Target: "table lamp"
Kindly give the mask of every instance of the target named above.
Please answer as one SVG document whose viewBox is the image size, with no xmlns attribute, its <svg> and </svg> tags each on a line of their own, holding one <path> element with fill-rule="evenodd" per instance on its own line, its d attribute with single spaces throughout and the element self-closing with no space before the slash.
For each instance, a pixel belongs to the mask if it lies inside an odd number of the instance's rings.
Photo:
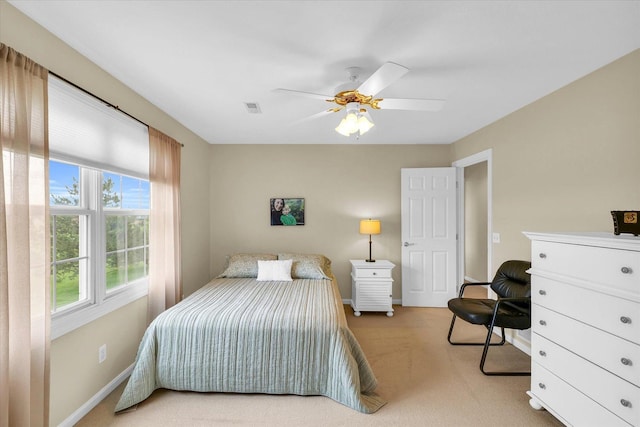
<svg viewBox="0 0 640 427">
<path fill-rule="evenodd" d="M 375 262 L 371 255 L 371 245 L 372 247 L 371 235 L 380 234 L 381 230 L 381 225 L 380 220 L 375 220 L 368 218 L 370 219 L 364 219 L 360 221 L 360 226 L 359 230 L 360 234 L 369 234 L 369 259 L 364 260 L 367 262 Z"/>
</svg>

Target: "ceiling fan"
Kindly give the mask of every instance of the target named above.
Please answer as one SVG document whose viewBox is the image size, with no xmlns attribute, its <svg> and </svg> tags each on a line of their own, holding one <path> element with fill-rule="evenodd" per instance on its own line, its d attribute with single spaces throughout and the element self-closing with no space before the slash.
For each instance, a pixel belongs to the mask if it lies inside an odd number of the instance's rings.
<svg viewBox="0 0 640 427">
<path fill-rule="evenodd" d="M 298 123 L 317 118 L 346 109 L 347 113 L 335 130 L 339 133 L 346 136 L 354 135 L 359 136 L 371 129 L 374 125 L 368 113 L 367 108 L 374 110 L 407 110 L 428 111 L 432 112 L 442 110 L 445 100 L 437 99 L 380 98 L 374 97 L 385 88 L 405 75 L 410 69 L 392 62 L 387 62 L 380 67 L 364 82 L 359 82 L 359 76 L 362 70 L 358 67 L 350 67 L 346 69 L 349 77 L 349 81 L 337 87 L 333 96 L 279 88 L 274 91 L 278 92 L 319 99 L 336 104 L 336 106 L 313 115 L 297 122 Z"/>
</svg>

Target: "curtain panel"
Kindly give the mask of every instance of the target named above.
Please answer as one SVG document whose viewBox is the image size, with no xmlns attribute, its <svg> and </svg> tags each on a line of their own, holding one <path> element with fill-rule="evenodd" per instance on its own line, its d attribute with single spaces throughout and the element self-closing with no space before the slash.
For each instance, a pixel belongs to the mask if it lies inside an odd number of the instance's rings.
<svg viewBox="0 0 640 427">
<path fill-rule="evenodd" d="M 149 322 L 166 309 L 180 301 L 182 293 L 181 254 L 180 178 L 181 144 L 172 138 L 149 126 L 149 163 L 150 193 L 151 197 L 149 238 L 150 242 L 149 257 Z"/>
<path fill-rule="evenodd" d="M 0 426 L 47 426 L 49 422 L 50 283 L 50 258 L 48 192 L 48 157 L 47 70 L 11 48 L 0 43 L 0 146 L 2 153 L 0 164 Z"/>
</svg>

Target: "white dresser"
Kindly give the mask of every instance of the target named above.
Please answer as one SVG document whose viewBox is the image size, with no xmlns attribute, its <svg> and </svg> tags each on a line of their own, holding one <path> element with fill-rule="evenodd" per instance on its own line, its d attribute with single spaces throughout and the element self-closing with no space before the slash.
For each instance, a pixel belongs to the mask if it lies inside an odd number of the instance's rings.
<svg viewBox="0 0 640 427">
<path fill-rule="evenodd" d="M 363 260 L 350 260 L 352 268 L 351 274 L 352 280 L 352 300 L 351 304 L 354 311 L 354 316 L 360 316 L 362 311 L 386 311 L 389 317 L 393 316 L 392 299 L 392 269 L 396 266 L 388 260 L 377 260 L 374 262 L 367 262 Z"/>
<path fill-rule="evenodd" d="M 640 238 L 624 234 L 617 236 L 607 233 L 542 233 L 524 232 L 531 241 L 532 275 L 532 324 L 531 347 L 532 367 L 530 403 L 534 409 L 545 408 L 566 425 L 581 426 L 640 426 Z"/>
</svg>

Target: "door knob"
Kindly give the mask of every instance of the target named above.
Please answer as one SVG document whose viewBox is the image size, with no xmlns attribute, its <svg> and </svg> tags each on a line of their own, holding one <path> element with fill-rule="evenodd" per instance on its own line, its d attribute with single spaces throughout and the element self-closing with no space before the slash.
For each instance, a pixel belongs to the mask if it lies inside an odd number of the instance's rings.
<svg viewBox="0 0 640 427">
<path fill-rule="evenodd" d="M 406 247 L 411 246 L 416 244 L 414 243 L 404 242 L 403 246 Z"/>
</svg>

